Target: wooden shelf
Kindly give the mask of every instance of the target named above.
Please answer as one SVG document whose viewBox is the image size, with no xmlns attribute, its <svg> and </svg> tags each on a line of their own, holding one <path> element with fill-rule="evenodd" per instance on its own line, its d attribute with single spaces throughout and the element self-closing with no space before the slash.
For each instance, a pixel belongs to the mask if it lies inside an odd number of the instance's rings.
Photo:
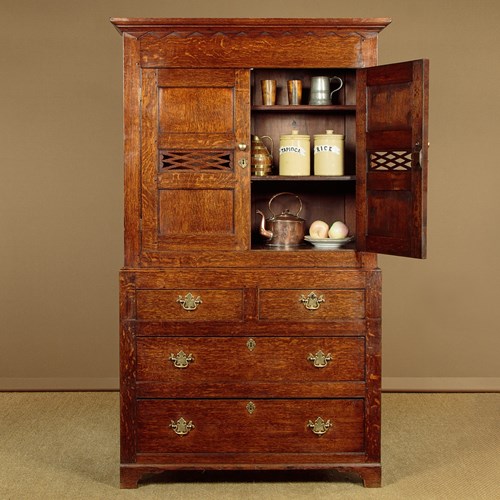
<svg viewBox="0 0 500 500">
<path fill-rule="evenodd" d="M 305 176 L 293 176 L 271 175 L 266 176 L 251 176 L 251 181 L 263 181 L 267 182 L 272 181 L 298 181 L 302 182 L 304 181 L 308 182 L 321 181 L 356 181 L 356 175 L 332 176 L 317 176 L 313 175 Z"/>
<path fill-rule="evenodd" d="M 305 251 L 324 252 L 334 252 L 351 251 L 351 252 L 356 250 L 355 242 L 350 242 L 339 248 L 320 248 L 316 247 L 309 243 L 305 242 L 302 245 L 290 247 L 283 247 L 271 246 L 267 245 L 263 242 L 252 241 L 251 251 L 283 252 L 301 252 Z"/>
<path fill-rule="evenodd" d="M 289 113 L 303 112 L 312 113 L 317 112 L 319 113 L 327 111 L 334 112 L 332 111 L 343 112 L 356 112 L 356 105 L 283 105 L 271 105 L 269 106 L 259 105 L 252 106 L 252 111 L 265 112 L 291 112 Z"/>
</svg>

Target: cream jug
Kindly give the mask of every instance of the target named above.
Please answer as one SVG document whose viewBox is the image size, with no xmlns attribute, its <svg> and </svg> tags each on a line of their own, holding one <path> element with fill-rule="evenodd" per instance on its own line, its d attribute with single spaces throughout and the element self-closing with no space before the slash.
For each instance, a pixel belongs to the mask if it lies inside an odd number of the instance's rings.
<svg viewBox="0 0 500 500">
<path fill-rule="evenodd" d="M 310 175 L 310 137 L 307 135 L 299 135 L 298 130 L 292 130 L 292 134 L 280 135 L 279 161 L 279 175 L 300 176 L 306 176 Z"/>
<path fill-rule="evenodd" d="M 274 146 L 273 139 L 269 136 L 263 136 L 251 135 L 251 174 L 257 176 L 265 176 L 271 174 L 273 161 L 272 153 Z M 268 150 L 263 141 L 265 139 L 269 139 L 271 146 L 270 151 Z"/>
<path fill-rule="evenodd" d="M 326 134 L 320 134 L 314 135 L 314 175 L 323 176 L 340 176 L 344 174 L 344 136 L 339 134 L 334 134 L 332 130 L 326 130 Z"/>
</svg>

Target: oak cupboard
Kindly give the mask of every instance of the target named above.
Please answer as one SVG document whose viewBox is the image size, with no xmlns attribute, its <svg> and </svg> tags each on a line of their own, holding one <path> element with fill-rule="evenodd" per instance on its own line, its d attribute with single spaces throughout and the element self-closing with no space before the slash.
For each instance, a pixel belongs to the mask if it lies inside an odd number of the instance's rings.
<svg viewBox="0 0 500 500">
<path fill-rule="evenodd" d="M 380 487 L 381 280 L 376 253 L 425 258 L 427 167 L 428 61 L 421 60 L 377 66 L 377 35 L 391 20 L 385 19 L 111 19 L 124 38 L 124 77 L 125 261 L 120 274 L 121 487 L 133 489 L 144 475 L 169 470 L 332 469 L 357 473 L 368 487 Z M 304 208 L 301 213 L 306 229 L 316 219 L 345 221 L 356 239 L 339 249 L 317 248 L 307 244 L 291 248 L 269 247 L 259 233 L 258 209 L 269 214 L 268 201 L 280 191 L 298 196 Z M 330 130 L 345 136 L 344 173 L 340 176 L 277 176 L 280 136 L 294 129 L 311 136 Z M 251 135 L 271 136 L 274 171 L 264 177 L 251 169 Z M 344 83 L 329 105 L 307 105 L 313 75 L 338 76 Z M 278 89 L 276 105 L 263 106 L 259 81 L 276 79 Z M 288 105 L 285 84 L 293 78 L 303 81 L 302 104 Z M 277 213 L 294 203 L 284 195 L 277 204 Z"/>
</svg>

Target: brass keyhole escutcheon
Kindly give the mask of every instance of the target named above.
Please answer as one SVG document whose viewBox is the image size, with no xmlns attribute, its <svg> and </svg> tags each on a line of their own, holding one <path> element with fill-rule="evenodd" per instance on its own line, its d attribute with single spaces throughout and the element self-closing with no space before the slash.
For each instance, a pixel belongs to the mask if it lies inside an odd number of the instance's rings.
<svg viewBox="0 0 500 500">
<path fill-rule="evenodd" d="M 246 408 L 248 412 L 250 415 L 253 414 L 256 409 L 256 405 L 251 401 L 246 405 Z"/>
<path fill-rule="evenodd" d="M 332 360 L 331 354 L 329 353 L 325 355 L 322 350 L 320 350 L 315 354 L 310 353 L 307 359 L 312 362 L 314 367 L 319 368 L 323 368 L 327 366 L 328 362 Z"/>
<path fill-rule="evenodd" d="M 256 341 L 254 339 L 250 338 L 247 342 L 246 344 L 249 351 L 253 351 L 255 349 L 256 345 Z"/>
<path fill-rule="evenodd" d="M 196 297 L 190 292 L 183 297 L 179 294 L 177 301 L 183 308 L 184 309 L 188 311 L 192 311 L 196 310 L 199 304 L 202 304 L 202 300 L 200 296 Z"/>
<path fill-rule="evenodd" d="M 190 362 L 194 362 L 194 356 L 193 358 L 192 354 L 186 355 L 186 354 L 182 349 L 176 356 L 172 353 L 170 353 L 170 355 L 169 360 L 173 362 L 174 366 L 174 367 L 183 369 L 188 367 Z"/>
<path fill-rule="evenodd" d="M 317 418 L 313 423 L 310 419 L 308 422 L 307 427 L 310 428 L 313 433 L 319 436 L 320 436 L 326 433 L 332 426 L 333 425 L 330 420 L 324 421 L 321 417 L 317 417 Z"/>
<path fill-rule="evenodd" d="M 314 291 L 309 293 L 307 297 L 302 294 L 299 300 L 304 306 L 307 310 L 315 310 L 319 309 L 320 305 L 326 301 L 323 295 L 317 295 Z"/>
</svg>

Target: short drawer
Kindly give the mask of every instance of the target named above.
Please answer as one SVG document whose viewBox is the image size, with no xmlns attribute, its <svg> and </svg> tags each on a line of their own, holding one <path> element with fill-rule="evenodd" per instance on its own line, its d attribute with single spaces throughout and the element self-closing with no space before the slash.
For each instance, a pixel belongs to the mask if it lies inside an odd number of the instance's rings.
<svg viewBox="0 0 500 500">
<path fill-rule="evenodd" d="M 365 289 L 318 289 L 314 290 L 294 289 L 260 289 L 259 294 L 259 320 L 286 320 L 295 321 L 328 320 L 358 319 L 365 317 Z"/>
<path fill-rule="evenodd" d="M 192 289 L 172 289 L 150 290 L 141 289 L 137 290 L 137 319 L 141 320 L 174 321 L 241 321 L 243 316 L 243 289 Z"/>
<path fill-rule="evenodd" d="M 349 453 L 362 452 L 364 445 L 364 399 L 296 400 L 221 400 L 138 400 L 137 405 L 137 450 L 139 454 L 184 453 L 206 452 L 215 453 L 266 453 Z"/>
<path fill-rule="evenodd" d="M 174 397 L 218 397 L 223 383 L 225 395 L 262 394 L 269 396 L 289 395 L 307 397 L 320 389 L 316 386 L 341 382 L 364 381 L 365 340 L 361 337 L 309 337 L 305 338 L 287 337 L 232 337 L 138 337 L 137 341 L 137 373 L 138 389 L 143 397 L 153 396 Z M 333 387 L 323 387 L 324 392 L 332 394 Z M 147 393 L 159 390 L 162 382 L 162 392 Z"/>
</svg>

